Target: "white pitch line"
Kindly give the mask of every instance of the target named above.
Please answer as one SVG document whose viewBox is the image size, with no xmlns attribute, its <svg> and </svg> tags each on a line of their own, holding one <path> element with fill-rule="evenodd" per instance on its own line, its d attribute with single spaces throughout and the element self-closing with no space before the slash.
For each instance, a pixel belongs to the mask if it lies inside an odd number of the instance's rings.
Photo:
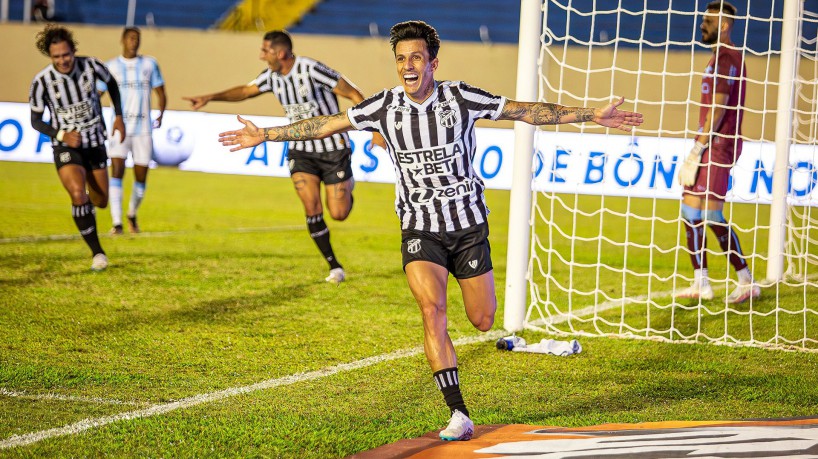
<svg viewBox="0 0 818 459">
<path fill-rule="evenodd" d="M 15 398 L 19 398 L 37 400 L 51 400 L 77 402 L 102 404 L 121 405 L 147 405 L 143 402 L 136 402 L 122 401 L 114 399 L 109 399 L 93 397 L 82 397 L 50 393 L 42 394 L 30 394 L 23 392 L 12 391 L 5 388 L 0 388 L 0 396 L 5 396 Z"/>
<path fill-rule="evenodd" d="M 198 395 L 172 402 L 98 418 L 84 420 L 58 428 L 49 429 L 22 435 L 16 435 L 0 442 L 0 449 L 4 449 L 27 445 L 51 438 L 74 434 L 120 421 L 154 416 L 207 403 L 213 402 L 239 395 L 322 378 L 339 373 L 368 367 L 379 363 L 417 355 L 423 352 L 422 346 L 366 358 L 358 361 L 333 366 L 310 372 L 297 374 L 264 381 L 255 384 Z M 575 311 L 575 316 L 602 311 L 636 301 L 644 301 L 648 296 L 639 296 L 607 301 L 595 306 L 591 306 Z M 457 346 L 495 340 L 506 335 L 505 330 L 494 330 L 480 335 L 453 340 L 453 344 Z M 567 314 L 552 319 L 551 324 L 568 320 Z M 653 296 L 672 295 L 668 292 L 655 292 Z M 541 319 L 531 324 L 544 323 Z"/>
<path fill-rule="evenodd" d="M 155 405 L 145 408 L 97 418 L 91 418 L 61 427 L 20 435 L 15 435 L 0 442 L 0 449 L 4 449 L 28 445 L 51 438 L 74 434 L 120 421 L 150 417 L 206 403 L 210 403 L 235 396 L 322 378 L 339 373 L 360 369 L 384 362 L 417 355 L 423 352 L 422 346 L 366 358 L 353 362 L 341 364 L 310 372 L 291 375 L 283 377 L 264 381 L 246 386 L 232 388 L 194 396 L 168 403 Z M 458 339 L 453 342 L 456 346 L 494 340 L 505 333 L 501 329 L 479 335 Z"/>
</svg>

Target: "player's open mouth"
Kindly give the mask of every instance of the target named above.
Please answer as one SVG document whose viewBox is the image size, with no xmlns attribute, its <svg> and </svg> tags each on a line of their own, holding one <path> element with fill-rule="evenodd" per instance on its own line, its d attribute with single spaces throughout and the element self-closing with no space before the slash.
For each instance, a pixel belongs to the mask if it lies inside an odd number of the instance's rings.
<svg viewBox="0 0 818 459">
<path fill-rule="evenodd" d="M 418 76 L 417 74 L 412 73 L 408 73 L 403 75 L 405 82 L 409 83 L 413 83 L 417 81 L 419 77 Z"/>
</svg>

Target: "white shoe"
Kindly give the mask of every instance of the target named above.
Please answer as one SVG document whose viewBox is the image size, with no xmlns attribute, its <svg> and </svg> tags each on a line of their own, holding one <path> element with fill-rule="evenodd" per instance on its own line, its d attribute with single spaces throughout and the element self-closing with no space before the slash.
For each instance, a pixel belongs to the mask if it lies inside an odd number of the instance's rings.
<svg viewBox="0 0 818 459">
<path fill-rule="evenodd" d="M 325 281 L 330 283 L 339 284 L 345 280 L 345 273 L 343 268 L 335 268 L 330 270 L 328 277 L 325 278 Z"/>
<path fill-rule="evenodd" d="M 474 425 L 470 418 L 456 409 L 452 414 L 452 416 L 448 425 L 445 429 L 441 431 L 439 435 L 442 440 L 447 441 L 466 441 L 471 439 L 474 431 Z"/>
<path fill-rule="evenodd" d="M 93 257 L 91 268 L 92 271 L 101 271 L 105 270 L 108 266 L 108 260 L 106 254 L 100 253 Z"/>
<path fill-rule="evenodd" d="M 713 289 L 709 283 L 703 285 L 698 282 L 693 282 L 690 286 L 682 290 L 674 292 L 674 297 L 684 299 L 691 299 L 712 300 L 714 297 Z"/>
<path fill-rule="evenodd" d="M 759 297 L 761 292 L 759 286 L 750 282 L 749 284 L 739 284 L 730 294 L 727 298 L 727 303 L 734 304 L 742 303 L 751 298 L 755 299 Z"/>
</svg>

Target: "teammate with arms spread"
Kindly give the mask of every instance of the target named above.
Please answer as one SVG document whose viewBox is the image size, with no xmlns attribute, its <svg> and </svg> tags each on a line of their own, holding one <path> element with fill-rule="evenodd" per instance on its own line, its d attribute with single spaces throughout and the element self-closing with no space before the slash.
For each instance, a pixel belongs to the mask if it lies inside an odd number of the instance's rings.
<svg viewBox="0 0 818 459">
<path fill-rule="evenodd" d="M 622 99 L 601 109 L 566 107 L 554 104 L 519 102 L 500 97 L 458 81 L 434 81 L 434 73 L 438 66 L 439 37 L 434 28 L 420 20 L 396 24 L 391 30 L 390 39 L 401 85 L 375 95 L 341 114 L 313 118 L 282 127 L 261 129 L 240 117 L 244 129 L 220 133 L 220 141 L 234 150 L 251 147 L 265 141 L 322 138 L 354 129 L 379 131 L 385 139 L 396 171 L 396 211 L 401 222 L 403 263 L 409 286 L 421 310 L 424 328 L 424 350 L 435 380 L 451 412 L 451 420 L 439 436 L 445 440 L 469 440 L 474 427 L 461 394 L 455 350 L 447 330 L 447 285 L 450 272 L 460 284 L 466 315 L 478 330 L 487 331 L 492 327 L 496 308 L 495 288 L 490 253 L 484 185 L 471 164 L 475 154 L 475 123 L 476 119 L 513 120 L 538 125 L 593 121 L 601 125 L 628 131 L 642 122 L 641 114 L 616 110 Z"/>
<path fill-rule="evenodd" d="M 109 156 L 111 160 L 111 180 L 110 193 L 112 224 L 112 234 L 123 234 L 122 216 L 123 180 L 125 169 L 125 161 L 130 151 L 134 164 L 134 184 L 127 214 L 130 232 L 136 233 L 140 232 L 137 220 L 137 211 L 145 195 L 147 174 L 153 153 L 152 128 L 160 128 L 166 104 L 166 96 L 164 82 L 158 64 L 153 57 L 138 55 L 141 39 L 140 29 L 133 27 L 128 27 L 123 30 L 121 42 L 123 47 L 122 55 L 107 62 L 108 67 L 118 83 L 123 103 L 123 110 L 128 136 L 122 143 L 113 135 L 109 142 Z M 156 120 L 151 121 L 151 90 L 156 92 L 159 109 L 159 114 Z M 98 82 L 98 89 L 103 92 L 108 88 L 104 82 Z"/>
<path fill-rule="evenodd" d="M 199 109 L 211 101 L 240 101 L 272 91 L 280 101 L 290 122 L 308 119 L 315 116 L 336 114 L 339 110 L 337 95 L 356 103 L 363 101 L 363 94 L 348 80 L 338 72 L 311 58 L 294 55 L 291 37 L 283 31 L 270 31 L 263 37 L 260 58 L 268 64 L 268 68 L 249 84 L 209 95 L 184 98 L 190 101 L 194 109 Z M 326 281 L 337 284 L 345 280 L 346 274 L 335 256 L 330 240 L 329 230 L 324 220 L 320 186 L 321 181 L 325 184 L 326 204 L 333 219 L 343 221 L 349 216 L 353 202 L 352 192 L 354 185 L 351 164 L 351 144 L 347 134 L 339 132 L 322 139 L 297 138 L 289 142 L 287 152 L 291 177 L 298 195 L 305 209 L 308 231 L 329 265 L 330 271 Z M 383 139 L 376 134 L 372 141 L 383 147 Z"/>
<path fill-rule="evenodd" d="M 75 56 L 76 44 L 71 31 L 63 27 L 50 24 L 37 35 L 36 44 L 38 50 L 51 59 L 52 63 L 36 75 L 31 84 L 29 99 L 31 110 L 31 122 L 34 129 L 52 138 L 53 153 L 58 175 L 72 202 L 72 214 L 76 225 L 93 254 L 92 269 L 99 272 L 108 266 L 108 259 L 99 242 L 94 207 L 105 208 L 108 203 L 107 153 L 104 143 L 106 135 L 96 83 L 98 79 L 111 85 L 111 96 L 115 113 L 113 125 L 114 136 L 119 136 L 119 140 L 125 140 L 126 131 L 122 116 L 119 92 L 114 79 L 106 67 L 96 58 Z M 50 124 L 43 120 L 46 107 L 50 114 Z"/>
<path fill-rule="evenodd" d="M 702 77 L 700 114 L 698 133 L 694 138 L 696 144 L 686 159 L 680 171 L 679 179 L 684 188 L 681 207 L 682 217 L 686 232 L 687 245 L 694 270 L 694 280 L 691 286 L 675 293 L 676 298 L 711 300 L 715 297 L 707 275 L 707 255 L 704 223 L 712 230 L 738 276 L 738 285 L 727 297 L 728 303 L 740 303 L 760 296 L 760 287 L 754 283 L 736 234 L 723 215 L 724 201 L 728 188 L 730 170 L 741 155 L 743 142 L 741 135 L 742 112 L 744 107 L 746 70 L 741 51 L 737 50 L 730 37 L 736 12 L 735 6 L 719 0 L 708 3 L 701 27 L 702 42 L 713 46 L 713 54 Z"/>
</svg>

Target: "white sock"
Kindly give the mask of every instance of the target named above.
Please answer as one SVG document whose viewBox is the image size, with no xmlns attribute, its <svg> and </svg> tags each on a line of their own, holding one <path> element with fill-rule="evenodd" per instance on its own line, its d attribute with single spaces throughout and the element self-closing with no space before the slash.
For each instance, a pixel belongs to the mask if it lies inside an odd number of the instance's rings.
<svg viewBox="0 0 818 459">
<path fill-rule="evenodd" d="M 138 209 L 144 197 L 146 186 L 146 182 L 134 182 L 134 188 L 133 188 L 129 205 L 128 214 L 129 217 L 135 217 Z"/>
<path fill-rule="evenodd" d="M 746 266 L 745 268 L 737 272 L 738 280 L 739 280 L 739 284 L 751 284 L 753 281 L 752 275 L 750 274 L 749 270 Z"/>
<path fill-rule="evenodd" d="M 109 186 L 109 201 L 113 226 L 122 225 L 122 197 L 123 193 L 122 186 L 122 179 L 115 178 L 111 178 Z"/>
<path fill-rule="evenodd" d="M 701 269 L 694 270 L 694 282 L 698 283 L 699 285 L 704 286 L 709 285 L 708 271 L 706 267 Z"/>
</svg>

